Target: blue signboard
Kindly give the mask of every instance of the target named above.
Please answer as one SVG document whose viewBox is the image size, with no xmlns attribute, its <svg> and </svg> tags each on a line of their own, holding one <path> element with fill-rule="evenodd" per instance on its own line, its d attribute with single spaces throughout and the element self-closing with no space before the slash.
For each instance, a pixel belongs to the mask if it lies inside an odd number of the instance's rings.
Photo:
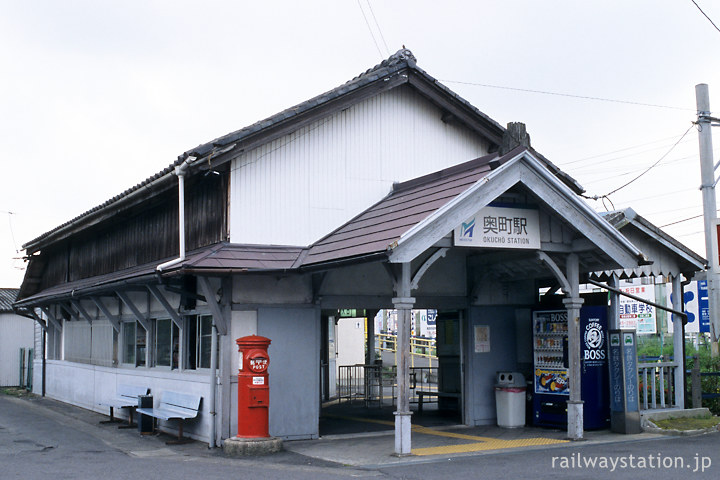
<svg viewBox="0 0 720 480">
<path fill-rule="evenodd" d="M 700 332 L 710 332 L 710 320 L 709 309 L 708 288 L 707 281 L 697 281 L 698 295 L 698 304 L 700 324 L 699 327 Z"/>
<path fill-rule="evenodd" d="M 610 403 L 611 411 L 618 412 L 625 412 L 624 397 L 624 389 L 622 357 L 621 336 L 620 331 L 615 330 L 609 332 L 609 363 L 610 385 Z"/>
<path fill-rule="evenodd" d="M 635 340 L 635 336 L 634 332 L 622 331 L 621 337 L 624 365 L 625 394 L 626 398 L 626 411 L 630 412 L 639 411 L 638 387 L 637 374 L 637 357 Z"/>
</svg>

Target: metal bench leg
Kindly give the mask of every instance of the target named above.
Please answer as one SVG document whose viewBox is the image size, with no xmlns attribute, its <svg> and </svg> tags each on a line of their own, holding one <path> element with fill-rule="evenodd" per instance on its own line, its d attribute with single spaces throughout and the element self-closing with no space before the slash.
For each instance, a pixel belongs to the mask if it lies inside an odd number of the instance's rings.
<svg viewBox="0 0 720 480">
<path fill-rule="evenodd" d="M 166 445 L 172 445 L 183 444 L 191 442 L 193 440 L 186 437 L 183 437 L 183 431 L 184 419 L 179 419 L 178 436 L 177 440 L 174 440 L 166 441 Z"/>
<path fill-rule="evenodd" d="M 98 422 L 101 424 L 118 423 L 122 420 L 120 420 L 115 418 L 114 415 L 114 409 L 111 405 L 110 410 L 110 418 L 111 419 L 102 421 Z"/>
<path fill-rule="evenodd" d="M 133 422 L 133 412 L 134 410 L 131 406 L 129 409 L 129 417 L 128 424 L 124 425 L 119 425 L 118 428 L 120 429 L 124 429 L 133 428 L 137 427 L 137 424 Z"/>
</svg>

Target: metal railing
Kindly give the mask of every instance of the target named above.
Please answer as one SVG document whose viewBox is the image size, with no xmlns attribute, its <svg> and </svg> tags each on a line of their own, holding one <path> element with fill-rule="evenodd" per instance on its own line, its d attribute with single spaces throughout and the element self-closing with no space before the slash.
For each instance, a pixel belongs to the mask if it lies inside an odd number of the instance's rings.
<svg viewBox="0 0 720 480">
<path fill-rule="evenodd" d="M 642 403 L 642 409 L 670 408 L 679 406 L 675 404 L 674 386 L 675 370 L 680 367 L 674 362 L 653 362 L 649 363 L 638 363 L 638 374 L 640 382 L 640 396 Z"/>
<path fill-rule="evenodd" d="M 337 388 L 338 402 L 361 402 L 366 406 L 375 406 L 394 405 L 397 397 L 396 367 L 384 368 L 380 365 L 355 364 L 357 365 L 338 366 Z M 437 367 L 411 367 L 409 376 L 410 398 L 410 403 L 418 403 L 418 397 L 415 391 L 437 391 Z M 424 400 L 429 403 L 433 400 Z"/>
</svg>

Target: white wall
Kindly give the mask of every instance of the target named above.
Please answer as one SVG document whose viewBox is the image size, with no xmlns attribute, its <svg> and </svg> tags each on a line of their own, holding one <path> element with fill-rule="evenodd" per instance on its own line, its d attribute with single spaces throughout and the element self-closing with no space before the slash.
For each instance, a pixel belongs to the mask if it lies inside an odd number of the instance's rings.
<svg viewBox="0 0 720 480">
<path fill-rule="evenodd" d="M 109 407 L 98 404 L 103 400 L 113 397 L 119 384 L 129 384 L 150 387 L 156 406 L 163 391 L 174 391 L 202 396 L 201 411 L 197 419 L 185 421 L 183 435 L 205 442 L 209 441 L 209 388 L 210 380 L 208 371 L 187 371 L 183 373 L 141 368 L 119 368 L 105 367 L 62 361 L 48 360 L 46 367 L 46 395 L 51 398 L 90 410 L 109 415 Z M 177 435 L 177 421 L 163 421 L 158 419 L 160 429 L 171 434 Z M 35 369 L 34 393 L 41 393 L 38 388 L 41 384 L 42 361 L 36 361 Z M 117 418 L 124 418 L 126 411 L 116 411 Z"/>
<path fill-rule="evenodd" d="M 360 364 L 365 364 L 365 318 L 342 318 L 338 320 L 336 330 L 337 334 L 336 343 L 336 367 Z"/>
<path fill-rule="evenodd" d="M 20 348 L 30 349 L 34 347 L 34 321 L 11 313 L 0 313 L 0 386 L 19 386 L 19 371 L 20 363 L 19 352 Z M 27 362 L 27 352 L 25 355 L 25 362 Z"/>
<path fill-rule="evenodd" d="M 409 87 L 401 87 L 376 96 L 243 155 L 232 163 L 230 222 L 231 242 L 238 243 L 309 245 L 341 225 L 388 194 L 394 182 L 407 180 L 487 154 L 487 143 L 466 128 L 441 122 L 442 112 Z"/>
</svg>

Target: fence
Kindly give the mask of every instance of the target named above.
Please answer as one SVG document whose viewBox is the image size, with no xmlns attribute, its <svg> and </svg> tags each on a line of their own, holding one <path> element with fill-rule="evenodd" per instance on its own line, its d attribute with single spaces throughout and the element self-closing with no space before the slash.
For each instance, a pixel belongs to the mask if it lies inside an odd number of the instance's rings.
<svg viewBox="0 0 720 480">
<path fill-rule="evenodd" d="M 396 379 L 396 367 L 384 368 L 380 365 L 359 365 L 339 366 L 337 386 L 338 402 L 362 402 L 366 407 L 373 406 L 395 405 L 397 388 Z M 414 391 L 437 391 L 437 367 L 410 367 L 409 379 L 410 397 L 410 403 L 418 403 L 418 397 Z"/>
<path fill-rule="evenodd" d="M 411 366 L 414 366 L 415 358 L 417 357 L 431 359 L 436 359 L 436 340 L 432 338 L 419 337 L 415 336 L 411 336 L 410 342 L 411 362 Z M 397 335 L 393 334 L 381 333 L 376 335 L 377 341 L 377 350 L 396 353 L 397 348 Z"/>
<path fill-rule="evenodd" d="M 644 410 L 660 408 L 666 408 L 677 407 L 675 400 L 675 389 L 674 380 L 675 370 L 680 367 L 674 362 L 651 362 L 649 363 L 638 363 L 638 374 L 640 381 L 640 398 L 642 402 L 642 407 Z"/>
<path fill-rule="evenodd" d="M 709 371 L 701 372 L 699 358 L 698 356 L 693 356 L 693 368 L 685 373 L 690 373 L 691 379 L 691 388 L 692 408 L 701 408 L 704 400 L 710 400 L 712 413 L 717 413 L 717 401 L 720 397 L 720 386 L 717 380 L 720 376 L 720 372 L 714 371 Z M 713 378 L 717 379 L 713 383 Z M 705 381 L 702 380 L 705 376 Z"/>
<path fill-rule="evenodd" d="M 33 363 L 34 349 L 30 348 L 19 348 L 19 380 L 18 387 L 30 390 L 32 389 L 33 375 Z"/>
</svg>

